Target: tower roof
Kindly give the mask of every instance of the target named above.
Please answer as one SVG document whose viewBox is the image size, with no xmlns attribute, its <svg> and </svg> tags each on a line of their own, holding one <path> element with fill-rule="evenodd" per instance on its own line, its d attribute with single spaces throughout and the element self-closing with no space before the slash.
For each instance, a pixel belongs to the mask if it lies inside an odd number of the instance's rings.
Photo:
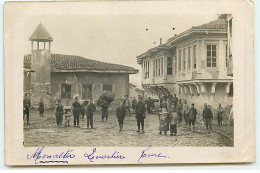
<svg viewBox="0 0 260 173">
<path fill-rule="evenodd" d="M 40 23 L 35 30 L 29 39 L 31 41 L 53 41 L 53 39 L 44 26 Z"/>
</svg>

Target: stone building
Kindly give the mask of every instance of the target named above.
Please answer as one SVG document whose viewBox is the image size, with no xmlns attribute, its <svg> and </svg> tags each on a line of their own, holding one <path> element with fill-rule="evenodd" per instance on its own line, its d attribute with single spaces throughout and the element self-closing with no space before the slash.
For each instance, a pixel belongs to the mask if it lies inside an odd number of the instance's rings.
<svg viewBox="0 0 260 173">
<path fill-rule="evenodd" d="M 155 86 L 165 87 L 172 94 L 177 94 L 179 98 L 185 99 L 200 106 L 206 102 L 216 107 L 218 103 L 222 103 L 224 105 L 228 105 L 232 104 L 233 98 L 233 80 L 232 76 L 228 76 L 228 66 L 229 62 L 228 47 L 228 22 L 220 16 L 218 19 L 199 26 L 194 26 L 188 30 L 172 37 L 164 44 L 162 44 L 155 48 L 149 50 L 145 53 L 137 57 L 137 62 L 142 66 L 143 72 L 143 87 L 146 88 L 148 87 L 151 93 L 157 93 L 158 97 L 162 94 L 158 91 L 152 91 Z"/>
<path fill-rule="evenodd" d="M 115 97 L 121 97 L 124 95 L 129 94 L 129 74 L 135 74 L 139 71 L 131 67 L 115 64 L 107 63 L 89 59 L 73 55 L 51 54 L 51 43 L 53 39 L 41 23 L 36 29 L 30 38 L 32 49 L 32 53 L 24 56 L 24 92 L 29 92 L 31 100 L 32 106 L 36 107 L 40 99 L 42 97 L 47 107 L 53 107 L 57 99 L 61 99 L 64 104 L 67 100 L 72 101 L 74 95 L 78 95 L 80 99 L 94 99 L 95 102 L 104 90 L 107 90 L 115 94 Z"/>
</svg>

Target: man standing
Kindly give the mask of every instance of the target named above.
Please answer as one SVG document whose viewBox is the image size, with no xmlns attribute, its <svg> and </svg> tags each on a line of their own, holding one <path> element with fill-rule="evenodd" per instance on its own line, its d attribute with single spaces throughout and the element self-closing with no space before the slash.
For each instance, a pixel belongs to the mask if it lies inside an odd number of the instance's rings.
<svg viewBox="0 0 260 173">
<path fill-rule="evenodd" d="M 181 101 L 181 98 L 177 104 L 177 109 L 178 119 L 178 123 L 181 123 L 182 121 L 182 111 L 183 105 Z"/>
<path fill-rule="evenodd" d="M 134 114 L 135 112 L 135 110 L 137 102 L 136 98 L 134 97 L 132 101 L 132 107 Z"/>
<path fill-rule="evenodd" d="M 182 114 L 183 114 L 186 125 L 188 124 L 188 119 L 189 111 L 189 107 L 187 103 L 187 100 L 184 100 L 183 108 L 182 111 L 183 111 Z"/>
<path fill-rule="evenodd" d="M 125 118 L 126 114 L 126 112 L 124 104 L 123 105 L 124 100 L 121 100 L 120 105 L 121 106 L 117 107 L 116 114 L 117 120 L 118 118 L 119 127 L 119 131 L 122 131 L 123 127 L 123 122 Z"/>
<path fill-rule="evenodd" d="M 178 97 L 177 99 L 176 94 L 174 94 L 174 97 L 172 97 L 173 106 L 176 108 L 178 101 Z"/>
<path fill-rule="evenodd" d="M 150 113 L 152 112 L 151 109 L 153 103 L 150 96 L 149 98 L 148 96 L 148 99 L 146 103 L 147 105 L 147 112 Z"/>
<path fill-rule="evenodd" d="M 78 101 L 78 97 L 75 97 L 75 101 L 72 105 L 73 111 L 74 122 L 74 126 L 78 125 L 76 126 L 79 127 L 79 116 L 81 112 L 81 106 L 79 102 Z"/>
<path fill-rule="evenodd" d="M 128 111 L 130 117 L 130 102 L 128 96 L 129 95 L 125 95 L 124 106 L 125 106 L 125 110 Z"/>
<path fill-rule="evenodd" d="M 26 92 L 25 97 L 23 101 L 23 120 L 25 116 L 26 113 L 27 119 L 27 125 L 29 125 L 29 112 L 31 105 L 30 101 L 28 97 L 28 95 Z"/>
<path fill-rule="evenodd" d="M 44 112 L 44 103 L 41 97 L 39 104 L 39 111 L 40 117 L 45 117 L 43 116 Z"/>
<path fill-rule="evenodd" d="M 220 126 L 222 126 L 223 116 L 224 111 L 223 108 L 222 108 L 220 103 L 219 102 L 219 107 L 217 109 L 217 114 L 218 126 L 222 125 Z"/>
<path fill-rule="evenodd" d="M 194 104 L 192 104 L 190 109 L 189 110 L 188 118 L 189 130 L 191 129 L 191 123 L 193 126 L 194 129 L 195 127 L 195 123 L 196 119 L 197 111 L 194 107 Z"/>
<path fill-rule="evenodd" d="M 136 108 L 135 112 L 136 116 L 135 116 L 137 120 L 138 130 L 137 132 L 140 132 L 140 123 L 142 127 L 142 131 L 144 134 L 144 121 L 146 113 L 146 109 L 145 105 L 142 100 L 142 97 L 139 97 L 138 102 L 136 106 Z"/>
<path fill-rule="evenodd" d="M 211 120 L 212 122 L 213 116 L 211 109 L 207 107 L 207 105 L 205 102 L 204 106 L 203 115 L 203 121 L 205 121 L 205 124 L 209 134 L 212 129 Z M 210 128 L 210 132 L 209 130 Z"/>
<path fill-rule="evenodd" d="M 92 98 L 89 102 L 89 103 L 86 110 L 87 120 L 87 127 L 88 129 L 90 124 L 91 128 L 92 130 L 93 128 L 93 117 L 94 113 L 96 110 L 96 108 L 94 104 Z"/>
</svg>

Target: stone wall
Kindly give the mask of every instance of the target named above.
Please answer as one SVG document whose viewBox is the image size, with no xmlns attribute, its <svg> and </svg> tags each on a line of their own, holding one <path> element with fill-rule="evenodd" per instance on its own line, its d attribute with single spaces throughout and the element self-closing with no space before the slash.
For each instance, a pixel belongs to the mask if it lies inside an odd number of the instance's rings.
<svg viewBox="0 0 260 173">
<path fill-rule="evenodd" d="M 39 104 L 41 98 L 42 98 L 44 103 L 45 103 L 45 108 L 51 108 L 51 84 L 49 83 L 45 83 L 47 84 L 32 84 L 31 87 L 31 106 L 34 108 L 38 108 L 38 104 Z"/>
<path fill-rule="evenodd" d="M 52 87 L 51 85 L 52 99 L 52 106 L 54 106 L 56 101 L 59 99 L 61 99 L 63 105 L 68 99 L 71 103 L 73 100 L 73 96 L 75 95 L 79 95 L 79 99 L 81 99 L 82 93 L 82 84 L 85 84 L 92 85 L 92 97 L 95 103 L 102 92 L 102 88 L 103 84 L 109 84 L 113 85 L 113 94 L 114 92 L 116 98 L 120 98 L 125 95 L 130 93 L 129 92 L 129 74 L 105 73 L 90 73 L 86 72 L 70 73 L 64 72 L 62 73 L 52 73 L 51 76 L 51 81 Z M 65 99 L 61 98 L 61 88 L 61 84 L 67 84 L 71 85 L 71 98 L 67 99 Z"/>
</svg>

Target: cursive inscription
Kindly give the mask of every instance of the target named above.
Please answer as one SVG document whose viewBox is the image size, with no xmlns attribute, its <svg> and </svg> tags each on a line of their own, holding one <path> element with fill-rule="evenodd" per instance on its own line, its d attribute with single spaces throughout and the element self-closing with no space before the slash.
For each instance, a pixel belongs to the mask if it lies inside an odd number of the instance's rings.
<svg viewBox="0 0 260 173">
<path fill-rule="evenodd" d="M 105 154 L 103 155 L 99 155 L 95 154 L 96 150 L 96 148 L 93 148 L 92 153 L 90 154 L 85 153 L 84 156 L 86 158 L 91 162 L 94 162 L 95 160 L 102 159 L 117 159 L 121 160 L 126 158 L 126 157 L 120 154 L 119 153 L 118 151 L 114 151 L 113 154 L 109 155 Z"/>
<path fill-rule="evenodd" d="M 145 158 L 155 157 L 156 158 L 166 158 L 168 157 L 164 155 L 160 152 L 161 153 L 154 153 L 148 152 L 151 148 L 151 146 L 148 147 L 141 151 L 141 155 L 138 160 L 138 163 L 142 163 L 141 160 Z"/>
<path fill-rule="evenodd" d="M 70 149 L 67 150 L 67 151 L 55 154 L 47 154 L 43 153 L 44 147 L 44 146 L 42 147 L 37 149 L 34 153 L 30 155 L 29 153 L 27 156 L 27 160 L 34 159 L 34 163 L 36 164 L 45 163 L 69 163 L 68 160 L 68 159 L 72 159 L 76 157 L 75 156 L 72 152 L 74 151 Z"/>
</svg>

